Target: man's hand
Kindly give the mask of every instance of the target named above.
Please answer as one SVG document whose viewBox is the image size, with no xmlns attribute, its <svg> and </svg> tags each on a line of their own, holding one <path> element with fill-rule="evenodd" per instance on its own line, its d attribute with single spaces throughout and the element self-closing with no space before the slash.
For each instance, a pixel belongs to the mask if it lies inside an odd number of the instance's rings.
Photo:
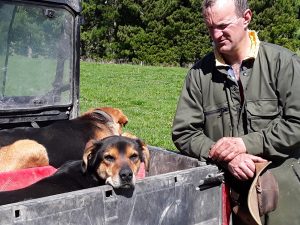
<svg viewBox="0 0 300 225">
<path fill-rule="evenodd" d="M 246 153 L 246 147 L 242 139 L 243 138 L 235 137 L 223 137 L 214 144 L 211 149 L 209 153 L 209 157 L 216 161 L 222 161 L 229 162 L 234 159 L 237 155 L 244 153 Z"/>
<path fill-rule="evenodd" d="M 255 173 L 255 162 L 265 162 L 266 160 L 260 157 L 248 154 L 243 153 L 238 155 L 233 159 L 227 165 L 229 172 L 235 177 L 240 180 L 247 180 L 253 177 Z"/>
</svg>

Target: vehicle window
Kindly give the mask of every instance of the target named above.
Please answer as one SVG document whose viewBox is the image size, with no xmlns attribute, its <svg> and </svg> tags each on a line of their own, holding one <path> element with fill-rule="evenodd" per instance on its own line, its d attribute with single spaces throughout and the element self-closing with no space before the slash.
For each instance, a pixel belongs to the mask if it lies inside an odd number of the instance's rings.
<svg viewBox="0 0 300 225">
<path fill-rule="evenodd" d="M 5 107 L 14 108 L 30 108 L 53 105 L 61 105 L 70 104 L 72 99 L 71 86 L 71 82 L 73 70 L 73 27 L 74 21 L 73 16 L 69 11 L 62 8 L 51 8 L 41 5 L 33 5 L 6 3 L 1 3 L 0 6 L 0 102 L 0 109 Z"/>
</svg>

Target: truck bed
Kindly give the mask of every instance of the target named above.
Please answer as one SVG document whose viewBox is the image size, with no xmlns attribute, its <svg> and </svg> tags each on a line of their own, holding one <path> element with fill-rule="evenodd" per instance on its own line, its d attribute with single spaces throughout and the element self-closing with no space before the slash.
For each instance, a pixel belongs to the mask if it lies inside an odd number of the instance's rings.
<svg viewBox="0 0 300 225">
<path fill-rule="evenodd" d="M 135 189 L 131 192 L 114 190 L 111 186 L 106 185 L 88 189 L 56 195 L 0 206 L 0 211 L 1 225 L 12 224 L 33 224 L 37 225 L 70 224 L 76 224 L 80 225 L 84 224 L 111 225 L 115 224 L 170 225 L 187 225 L 191 224 L 198 225 L 222 224 L 222 183 L 223 177 L 216 166 L 201 164 L 198 160 L 156 147 L 149 146 L 151 156 L 150 167 L 149 171 L 144 179 L 137 181 Z"/>
</svg>

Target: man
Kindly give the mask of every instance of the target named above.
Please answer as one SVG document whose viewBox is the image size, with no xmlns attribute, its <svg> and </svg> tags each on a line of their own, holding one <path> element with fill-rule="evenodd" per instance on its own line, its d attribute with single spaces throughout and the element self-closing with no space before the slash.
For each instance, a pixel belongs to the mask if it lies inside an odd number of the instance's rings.
<svg viewBox="0 0 300 225">
<path fill-rule="evenodd" d="M 253 15 L 249 8 L 246 0 L 204 0 L 202 12 L 205 22 L 214 44 L 214 52 L 210 53 L 192 67 L 186 78 L 178 104 L 176 114 L 174 119 L 172 137 L 175 145 L 181 152 L 204 161 L 211 160 L 224 167 L 236 178 L 240 180 L 248 180 L 255 175 L 255 162 L 272 161 L 271 170 L 279 184 L 280 195 L 277 209 L 265 217 L 265 224 L 300 224 L 300 215 L 297 208 L 300 201 L 300 79 L 300 60 L 295 53 L 279 46 L 259 41 L 255 31 L 249 31 L 248 26 Z"/>
</svg>

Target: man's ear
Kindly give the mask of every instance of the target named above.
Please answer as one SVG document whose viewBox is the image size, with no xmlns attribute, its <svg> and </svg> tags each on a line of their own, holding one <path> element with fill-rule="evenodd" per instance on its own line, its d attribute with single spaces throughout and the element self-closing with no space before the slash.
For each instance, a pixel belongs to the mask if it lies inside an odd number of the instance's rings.
<svg viewBox="0 0 300 225">
<path fill-rule="evenodd" d="M 248 27 L 251 21 L 252 17 L 252 11 L 249 9 L 245 10 L 245 11 L 243 15 L 244 21 L 244 28 L 247 29 L 248 29 Z"/>
<path fill-rule="evenodd" d="M 87 171 L 88 163 L 89 160 L 92 155 L 92 153 L 95 148 L 95 144 L 96 140 L 92 140 L 88 141 L 85 147 L 83 157 L 82 167 L 84 174 Z"/>
</svg>

